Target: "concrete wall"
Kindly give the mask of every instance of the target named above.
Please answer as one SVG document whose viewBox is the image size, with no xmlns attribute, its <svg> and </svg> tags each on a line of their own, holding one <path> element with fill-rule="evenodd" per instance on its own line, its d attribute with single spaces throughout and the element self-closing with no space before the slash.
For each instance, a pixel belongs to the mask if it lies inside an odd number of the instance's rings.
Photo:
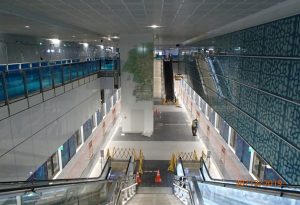
<svg viewBox="0 0 300 205">
<path fill-rule="evenodd" d="M 79 129 L 82 124 L 99 108 L 100 101 L 101 79 L 97 78 L 93 80 L 69 91 L 30 108 L 0 121 L 0 128 L 1 132 L 0 137 L 0 181 L 25 180 L 29 177 L 29 173 L 34 171 L 52 155 L 65 141 L 73 135 L 75 131 Z"/>
</svg>

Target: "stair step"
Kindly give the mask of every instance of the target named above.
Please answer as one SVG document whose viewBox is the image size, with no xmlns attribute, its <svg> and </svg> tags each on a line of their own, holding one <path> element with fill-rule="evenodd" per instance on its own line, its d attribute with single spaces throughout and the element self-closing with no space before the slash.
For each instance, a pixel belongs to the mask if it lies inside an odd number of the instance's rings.
<svg viewBox="0 0 300 205">
<path fill-rule="evenodd" d="M 139 194 L 173 194 L 172 188 L 168 187 L 138 187 L 137 192 Z"/>
</svg>

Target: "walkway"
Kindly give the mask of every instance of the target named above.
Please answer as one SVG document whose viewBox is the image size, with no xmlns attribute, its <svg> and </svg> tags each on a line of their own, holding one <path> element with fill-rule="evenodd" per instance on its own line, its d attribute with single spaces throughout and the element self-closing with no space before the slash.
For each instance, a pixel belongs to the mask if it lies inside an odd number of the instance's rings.
<svg viewBox="0 0 300 205">
<path fill-rule="evenodd" d="M 105 147 L 111 150 L 115 147 L 122 148 L 133 148 L 138 151 L 142 150 L 146 160 L 170 160 L 173 153 L 184 152 L 191 152 L 196 150 L 198 158 L 201 155 L 202 151 L 208 149 L 212 150 L 212 157 L 210 165 L 210 172 L 213 178 L 223 178 L 223 176 L 228 179 L 252 179 L 246 168 L 238 161 L 237 157 L 233 154 L 228 153 L 226 160 L 226 167 L 224 164 L 220 164 L 220 153 L 215 152 L 212 147 L 216 147 L 223 143 L 222 138 L 211 134 L 209 142 L 203 131 L 200 131 L 196 137 L 192 136 L 191 129 L 191 119 L 184 106 L 178 107 L 174 105 L 155 105 L 155 110 L 156 108 L 160 111 L 155 115 L 154 124 L 154 132 L 151 137 L 147 137 L 140 134 L 128 134 L 121 133 L 121 127 L 119 127 L 111 142 Z M 99 168 L 102 163 L 98 163 L 93 172 L 91 173 L 99 173 Z M 201 118 L 200 123 L 204 121 Z"/>
</svg>

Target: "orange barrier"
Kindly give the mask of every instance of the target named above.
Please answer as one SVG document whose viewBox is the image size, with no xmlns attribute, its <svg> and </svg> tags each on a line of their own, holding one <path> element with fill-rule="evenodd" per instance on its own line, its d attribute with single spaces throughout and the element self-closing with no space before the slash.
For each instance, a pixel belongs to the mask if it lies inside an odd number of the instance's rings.
<svg viewBox="0 0 300 205">
<path fill-rule="evenodd" d="M 160 172 L 161 171 L 157 170 L 157 174 L 155 178 L 155 183 L 161 183 L 162 180 L 160 176 Z"/>
</svg>

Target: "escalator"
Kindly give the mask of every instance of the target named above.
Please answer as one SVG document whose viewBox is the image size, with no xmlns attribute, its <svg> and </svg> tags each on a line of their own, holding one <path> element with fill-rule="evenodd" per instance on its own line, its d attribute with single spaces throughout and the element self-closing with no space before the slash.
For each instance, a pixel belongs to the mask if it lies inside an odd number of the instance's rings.
<svg viewBox="0 0 300 205">
<path fill-rule="evenodd" d="M 137 185 L 132 174 L 135 169 L 135 165 L 134 161 L 130 159 L 124 172 L 117 177 L 111 177 L 116 169 L 111 168 L 113 160 L 108 159 L 104 168 L 100 176 L 96 178 L 66 179 L 57 180 L 24 182 L 8 182 L 0 183 L 0 205 L 19 205 L 24 204 L 29 205 L 70 204 L 85 205 L 114 204 L 123 205 L 129 202 L 128 204 L 179 204 L 179 203 L 195 205 L 272 205 L 276 204 L 285 205 L 300 205 L 300 187 L 286 185 L 276 186 L 269 186 L 261 185 L 257 186 L 247 183 L 242 185 L 233 181 L 218 179 L 213 179 L 210 175 L 206 166 L 203 160 L 198 161 L 200 169 L 198 177 L 192 176 L 185 176 L 183 164 L 178 160 L 176 174 L 173 181 L 173 193 L 153 193 L 152 195 L 139 193 L 135 196 L 137 192 Z M 175 201 L 175 197 L 181 201 Z M 163 187 L 154 187 L 156 189 Z"/>
<path fill-rule="evenodd" d="M 173 70 L 172 64 L 172 60 L 168 59 L 165 59 L 163 62 L 163 68 L 165 89 L 166 101 L 173 101 L 175 100 L 174 87 Z"/>
<path fill-rule="evenodd" d="M 176 176 L 174 181 L 175 191 L 175 195 L 179 195 L 183 198 L 190 204 L 211 205 L 268 205 L 280 204 L 281 205 L 296 205 L 300 204 L 300 186 L 285 185 L 279 182 L 275 185 L 269 180 L 263 182 L 242 180 L 232 180 L 216 179 L 212 178 L 203 159 L 201 157 L 199 164 L 199 175 L 191 176 L 191 173 L 186 177 L 184 163 L 179 158 L 177 166 L 177 172 L 182 174 L 180 176 Z M 191 166 L 195 168 L 195 165 Z M 181 195 L 177 193 L 181 193 Z"/>
</svg>

